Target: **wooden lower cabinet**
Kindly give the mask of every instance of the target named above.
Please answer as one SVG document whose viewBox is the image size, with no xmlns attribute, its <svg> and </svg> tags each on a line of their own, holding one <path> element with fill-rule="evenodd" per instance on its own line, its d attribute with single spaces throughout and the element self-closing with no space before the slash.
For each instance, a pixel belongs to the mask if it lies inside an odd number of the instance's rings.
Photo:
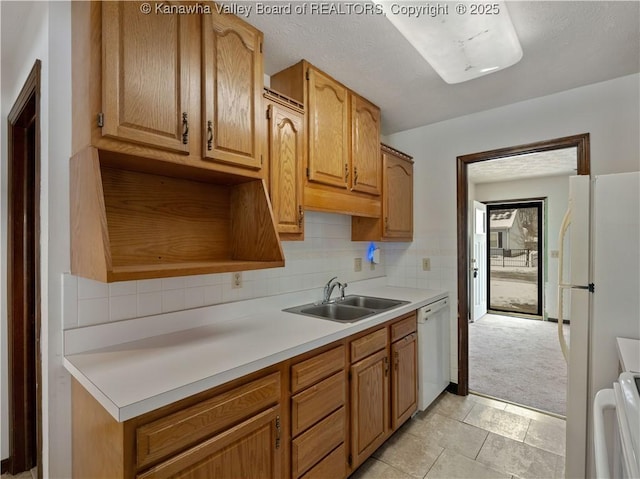
<svg viewBox="0 0 640 479">
<path fill-rule="evenodd" d="M 351 366 L 351 464 L 354 469 L 365 461 L 387 438 L 390 430 L 389 417 L 389 366 L 387 349 L 384 349 Z"/>
<path fill-rule="evenodd" d="M 101 478 L 107 479 L 132 478 L 226 478 L 230 479 L 281 478 L 288 436 L 283 429 L 288 420 L 288 408 L 283 408 L 282 365 L 278 365 L 126 421 L 118 422 L 74 379 L 72 388 L 73 452 L 73 477 L 78 479 Z"/>
<path fill-rule="evenodd" d="M 281 432 L 280 417 L 280 405 L 267 410 L 187 451 L 164 462 L 137 476 L 138 479 L 160 479 L 177 478 L 200 479 L 236 479 L 271 478 L 276 479 L 281 477 L 282 460 L 281 447 L 278 443 Z"/>
<path fill-rule="evenodd" d="M 415 412 L 417 404 L 417 355 L 416 316 L 413 312 L 331 344 L 124 422 L 118 422 L 74 379 L 72 383 L 73 417 L 73 478 L 131 479 L 170 478 L 209 479 L 271 478 L 294 479 L 344 479 L 360 465 L 404 422 Z"/>
<path fill-rule="evenodd" d="M 342 340 L 339 345 L 319 353 L 311 353 L 304 356 L 302 361 L 296 361 L 291 367 L 291 438 L 291 479 L 302 477 L 333 477 L 337 478 L 346 477 L 347 458 L 345 446 L 348 428 L 347 414 L 346 363 L 346 349 Z"/>
<path fill-rule="evenodd" d="M 395 430 L 411 416 L 416 411 L 417 407 L 418 392 L 416 379 L 417 375 L 417 334 L 413 333 L 392 344 L 392 358 L 393 364 L 392 375 L 392 412 L 391 416 L 392 424 L 392 428 Z"/>
</svg>

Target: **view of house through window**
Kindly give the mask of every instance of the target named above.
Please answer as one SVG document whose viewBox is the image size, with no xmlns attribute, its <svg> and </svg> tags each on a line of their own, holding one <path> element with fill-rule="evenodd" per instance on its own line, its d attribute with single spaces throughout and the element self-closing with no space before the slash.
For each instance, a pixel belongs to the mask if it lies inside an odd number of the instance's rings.
<svg viewBox="0 0 640 479">
<path fill-rule="evenodd" d="M 542 315 L 541 293 L 542 223 L 542 200 L 528 202 L 496 204 L 487 205 L 489 237 L 488 246 L 488 309 L 497 311 L 536 315 Z"/>
</svg>

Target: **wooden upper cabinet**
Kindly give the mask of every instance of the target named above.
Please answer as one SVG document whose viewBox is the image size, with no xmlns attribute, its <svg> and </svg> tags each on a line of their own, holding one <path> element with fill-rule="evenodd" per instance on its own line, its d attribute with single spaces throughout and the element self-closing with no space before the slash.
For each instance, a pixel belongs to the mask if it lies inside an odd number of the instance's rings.
<svg viewBox="0 0 640 479">
<path fill-rule="evenodd" d="M 268 123 L 268 144 L 270 196 L 276 227 L 282 239 L 303 239 L 304 224 L 303 197 L 304 145 L 304 114 L 301 105 L 296 106 L 293 101 L 282 103 L 283 97 L 267 93 L 265 99 Z"/>
<path fill-rule="evenodd" d="M 380 109 L 356 94 L 351 94 L 351 109 L 352 127 L 351 144 L 352 148 L 351 155 L 351 190 L 376 195 L 381 195 L 382 173 L 379 144 L 380 138 Z"/>
<path fill-rule="evenodd" d="M 189 108 L 190 98 L 189 38 L 190 32 L 188 15 L 178 15 L 142 14 L 140 2 L 103 2 L 102 9 L 102 110 L 98 116 L 98 126 L 102 125 L 103 136 L 182 153 L 190 153 L 189 129 L 196 125 L 191 122 L 193 113 Z"/>
<path fill-rule="evenodd" d="M 383 145 L 382 151 L 384 176 L 384 186 L 382 206 L 383 212 L 383 239 L 394 240 L 404 240 L 411 241 L 413 237 L 413 162 L 411 158 Z"/>
<path fill-rule="evenodd" d="M 260 169 L 262 165 L 263 118 L 261 112 L 264 77 L 263 76 L 262 33 L 233 15 L 221 14 L 212 9 L 212 14 L 202 16 L 203 94 L 203 107 L 202 120 L 204 129 L 202 134 L 204 158 L 210 160 L 253 169 Z"/>
<path fill-rule="evenodd" d="M 309 181 L 325 184 L 346 189 L 348 185 L 349 165 L 349 121 L 348 92 L 346 88 L 331 78 L 315 68 L 309 67 L 306 72 L 308 84 L 308 102 L 307 109 L 309 117 L 309 126 L 308 139 L 309 143 L 308 172 Z"/>
<path fill-rule="evenodd" d="M 413 161 L 411 157 L 384 144 L 380 146 L 382 161 L 382 213 L 381 218 L 372 218 L 356 216 L 352 217 L 352 241 L 413 241 Z"/>
<path fill-rule="evenodd" d="M 309 210 L 340 213 L 371 218 L 381 218 L 380 185 L 380 153 L 372 153 L 379 148 L 380 120 L 380 110 L 328 75 L 304 60 L 271 76 L 271 88 L 303 103 L 305 108 L 306 146 L 306 177 L 304 181 L 304 205 Z"/>
</svg>

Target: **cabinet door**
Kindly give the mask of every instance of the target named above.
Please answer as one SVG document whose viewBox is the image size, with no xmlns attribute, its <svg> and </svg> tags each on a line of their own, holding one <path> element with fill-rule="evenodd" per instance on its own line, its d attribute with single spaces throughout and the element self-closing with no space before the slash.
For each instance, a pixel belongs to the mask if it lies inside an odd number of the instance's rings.
<svg viewBox="0 0 640 479">
<path fill-rule="evenodd" d="M 384 181 L 383 204 L 383 216 L 384 220 L 383 231 L 383 237 L 389 239 L 404 239 L 411 240 L 413 236 L 413 163 L 397 157 L 387 152 L 383 152 Z"/>
<path fill-rule="evenodd" d="M 137 476 L 138 479 L 161 479 L 168 478 L 201 479 L 231 479 L 278 478 L 282 477 L 281 463 L 284 446 L 280 444 L 280 406 L 269 409 L 189 450 L 164 462 Z"/>
<path fill-rule="evenodd" d="M 302 114 L 288 109 L 276 104 L 270 104 L 268 108 L 269 127 L 270 182 L 271 200 L 277 228 L 279 233 L 298 234 L 303 233 L 303 182 L 302 177 L 304 156 L 303 127 L 304 120 Z"/>
<path fill-rule="evenodd" d="M 346 189 L 348 184 L 349 164 L 349 149 L 348 94 L 347 89 L 319 71 L 309 67 L 307 71 L 308 87 L 308 105 L 304 106 L 308 109 L 308 139 L 309 143 L 308 160 L 308 181 L 316 182 Z"/>
<path fill-rule="evenodd" d="M 188 111 L 189 99 L 189 39 L 190 32 L 188 15 L 143 14 L 141 10 L 142 2 L 103 2 L 102 7 L 102 36 L 103 50 L 102 73 L 102 135 L 173 151 L 189 153 L 188 131 L 191 112 Z"/>
<path fill-rule="evenodd" d="M 218 14 L 212 7 L 212 14 L 203 16 L 203 87 L 204 91 L 203 110 L 203 158 L 238 166 L 257 169 L 261 168 L 261 139 L 263 116 L 261 119 L 263 83 L 263 56 L 261 51 L 262 33 L 233 15 Z"/>
<path fill-rule="evenodd" d="M 392 359 L 393 363 L 392 376 L 392 429 L 395 430 L 411 416 L 417 410 L 417 337 L 416 333 L 412 333 L 404 338 L 392 344 Z"/>
<path fill-rule="evenodd" d="M 359 465 L 385 441 L 389 430 L 389 365 L 387 353 L 387 348 L 351 366 L 351 442 L 352 463 L 353 469 Z"/>
<path fill-rule="evenodd" d="M 380 154 L 380 109 L 357 95 L 351 94 L 352 136 L 351 143 L 352 147 L 351 156 L 352 163 L 351 186 L 352 190 L 380 196 L 382 179 L 382 162 Z"/>
</svg>

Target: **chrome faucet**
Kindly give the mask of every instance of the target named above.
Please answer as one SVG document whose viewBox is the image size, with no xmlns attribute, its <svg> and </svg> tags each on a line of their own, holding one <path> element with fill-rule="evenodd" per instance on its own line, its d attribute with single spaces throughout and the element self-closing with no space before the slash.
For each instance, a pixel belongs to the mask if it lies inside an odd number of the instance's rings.
<svg viewBox="0 0 640 479">
<path fill-rule="evenodd" d="M 337 281 L 333 281 L 337 279 L 337 276 L 330 279 L 325 285 L 323 291 L 323 298 L 322 303 L 326 303 L 330 302 L 331 295 L 335 287 L 338 286 L 341 290 L 344 294 L 344 288 L 347 285 L 343 286 Z"/>
</svg>

